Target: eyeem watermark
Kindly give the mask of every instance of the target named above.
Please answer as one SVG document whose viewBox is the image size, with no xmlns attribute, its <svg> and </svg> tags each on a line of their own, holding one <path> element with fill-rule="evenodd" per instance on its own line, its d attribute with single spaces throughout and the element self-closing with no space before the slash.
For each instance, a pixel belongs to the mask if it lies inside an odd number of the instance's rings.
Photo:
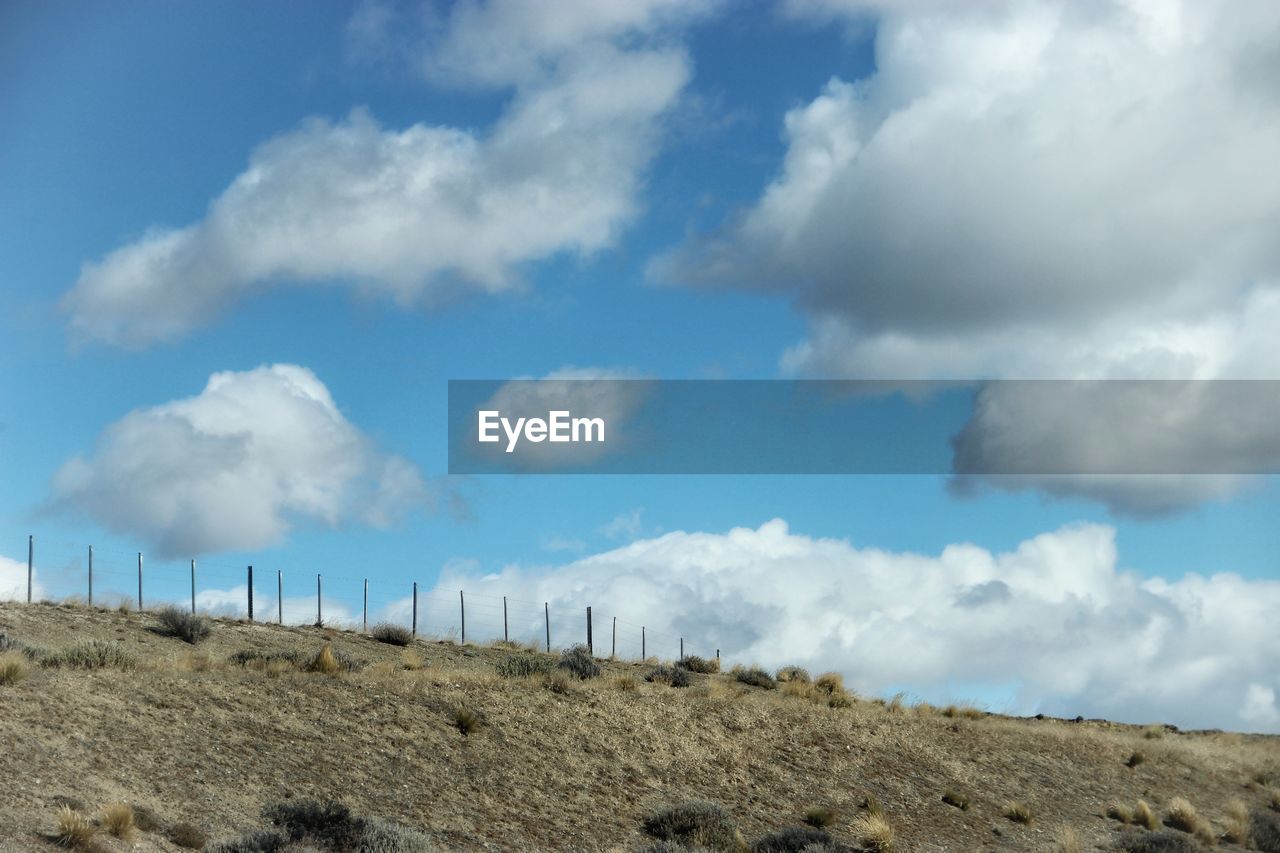
<svg viewBox="0 0 1280 853">
<path fill-rule="evenodd" d="M 506 438 L 505 453 L 513 453 L 521 438 L 535 444 L 545 441 L 556 443 L 603 443 L 605 439 L 605 422 L 603 418 L 573 417 L 569 410 L 550 410 L 546 419 L 535 417 L 519 417 L 513 422 L 496 410 L 480 410 L 478 414 L 478 441 L 484 443 L 496 443 L 502 440 L 501 432 Z"/>
</svg>

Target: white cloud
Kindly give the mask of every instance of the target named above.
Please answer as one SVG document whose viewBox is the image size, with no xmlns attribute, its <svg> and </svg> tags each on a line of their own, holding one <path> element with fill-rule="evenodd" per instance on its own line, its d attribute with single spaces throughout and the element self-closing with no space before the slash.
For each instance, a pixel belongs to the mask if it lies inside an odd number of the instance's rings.
<svg viewBox="0 0 1280 853">
<path fill-rule="evenodd" d="M 247 616 L 247 586 L 242 585 L 225 589 L 205 589 L 197 592 L 196 601 L 197 611 L 214 615 L 240 618 Z M 284 625 L 314 625 L 317 617 L 317 604 L 315 596 L 284 597 L 282 612 Z M 331 597 L 328 593 L 322 593 L 322 613 L 324 624 L 332 626 L 358 626 L 361 622 L 345 602 Z M 255 617 L 258 621 L 275 623 L 282 610 L 275 596 L 263 596 L 255 582 Z"/>
<path fill-rule="evenodd" d="M 191 556 L 227 549 L 256 549 L 280 542 L 298 520 L 334 525 L 356 522 L 385 525 L 404 511 L 422 505 L 427 493 L 417 468 L 401 457 L 382 453 L 342 415 L 323 383 L 307 368 L 281 364 L 240 372 L 215 373 L 200 395 L 132 412 L 106 428 L 91 455 L 68 460 L 53 477 L 52 494 L 61 507 L 78 509 L 114 531 L 140 538 L 159 556 Z"/>
<path fill-rule="evenodd" d="M 1107 0 L 1087 4 L 1048 0 L 997 0 L 981 3 L 792 0 L 786 11 L 801 18 L 862 24 L 875 19 L 876 72 L 855 84 L 834 78 L 814 100 L 786 114 L 786 157 L 757 202 L 718 234 L 659 260 L 655 274 L 687 281 L 749 287 L 789 296 L 812 320 L 811 336 L 784 354 L 787 373 L 865 378 L 1280 377 L 1280 351 L 1274 331 L 1280 308 L 1280 176 L 1270 164 L 1280 144 L 1280 98 L 1271 82 L 1280 66 L 1280 6 L 1260 0 L 1224 5 L 1175 0 Z M 1108 498 L 1085 484 L 1073 492 Z"/>
<path fill-rule="evenodd" d="M 639 535 L 642 529 L 642 517 L 644 510 L 643 506 L 617 515 L 609 522 L 601 527 L 598 531 L 603 535 L 610 538 L 634 538 Z"/>
<path fill-rule="evenodd" d="M 904 689 L 933 700 L 958 700 L 993 685 L 1016 683 L 1013 711 L 1280 731 L 1274 708 L 1280 650 L 1262 640 L 1271 634 L 1271 615 L 1280 604 L 1280 581 L 1248 581 L 1234 574 L 1190 575 L 1175 581 L 1144 578 L 1120 568 L 1111 527 L 1074 525 L 1028 539 L 1008 553 L 993 553 L 973 544 L 954 544 L 935 555 L 890 552 L 791 533 L 784 522 L 776 519 L 756 529 L 738 528 L 724 534 L 675 532 L 550 568 L 511 566 L 483 578 L 462 565 L 446 569 L 436 590 L 441 596 L 457 590 L 551 604 L 552 614 L 579 613 L 590 603 L 601 626 L 613 615 L 630 625 L 647 625 L 652 636 L 684 637 L 690 652 L 773 666 L 789 663 L 842 671 L 853 686 L 864 692 Z M 541 608 L 519 632 L 536 636 Z"/>
<path fill-rule="evenodd" d="M 674 105 L 691 72 L 685 52 L 666 38 L 671 25 L 689 17 L 668 0 L 630 4 L 590 4 L 546 10 L 521 3 L 459 4 L 424 61 L 474 82 L 514 92 L 499 120 L 486 132 L 418 123 L 403 129 L 386 129 L 362 108 L 340 121 L 312 120 L 263 144 L 252 155 L 248 166 L 209 207 L 204 219 L 182 228 L 158 228 L 84 266 L 74 288 L 62 299 L 75 337 L 135 348 L 181 336 L 253 292 L 282 284 L 337 281 L 408 304 L 430 303 L 464 291 L 502 292 L 520 286 L 519 266 L 562 252 L 592 253 L 608 246 L 636 212 L 643 170 L 657 148 L 658 119 Z M 353 21 L 364 51 L 386 21 L 376 7 L 363 7 Z"/>
<path fill-rule="evenodd" d="M 19 561 L 0 555 L 0 601 L 27 601 L 28 580 L 27 565 L 25 560 Z M 37 601 L 44 599 L 47 595 L 44 586 L 40 583 L 38 567 L 33 567 L 32 578 L 32 600 Z"/>
</svg>

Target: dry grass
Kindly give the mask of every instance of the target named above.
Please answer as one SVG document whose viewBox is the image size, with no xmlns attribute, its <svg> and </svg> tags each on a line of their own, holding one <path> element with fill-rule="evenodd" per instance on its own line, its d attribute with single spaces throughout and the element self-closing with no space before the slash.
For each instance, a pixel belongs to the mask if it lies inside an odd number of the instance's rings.
<svg viewBox="0 0 1280 853">
<path fill-rule="evenodd" d="M 1270 787 L 1267 791 L 1267 801 L 1269 808 L 1280 813 L 1280 788 Z"/>
<path fill-rule="evenodd" d="M 1034 821 L 1034 815 L 1031 808 L 1025 803 L 1018 801 L 1009 801 L 1004 806 L 1001 813 L 1010 821 L 1024 825 L 1031 825 Z"/>
<path fill-rule="evenodd" d="M 616 690 L 626 693 L 631 693 L 637 691 L 639 687 L 639 682 L 634 675 L 624 675 L 615 677 L 612 681 L 612 685 Z"/>
<path fill-rule="evenodd" d="M 170 842 L 181 848 L 198 850 L 204 848 L 209 839 L 207 833 L 199 827 L 191 823 L 185 822 L 178 822 L 168 828 L 166 835 Z"/>
<path fill-rule="evenodd" d="M 410 645 L 413 640 L 413 635 L 410 629 L 400 625 L 385 622 L 376 624 L 369 630 L 369 636 L 373 639 L 386 644 L 404 647 Z"/>
<path fill-rule="evenodd" d="M 1139 800 L 1133 812 L 1133 823 L 1146 829 L 1153 831 L 1159 828 L 1159 821 L 1153 810 L 1145 800 Z"/>
<path fill-rule="evenodd" d="M 813 807 L 805 811 L 803 818 L 804 823 L 819 829 L 825 828 L 834 823 L 836 817 L 836 813 L 833 809 L 826 807 Z"/>
<path fill-rule="evenodd" d="M 798 666 L 791 665 L 779 668 L 775 674 L 775 680 L 780 683 L 795 682 L 809 683 L 811 681 L 809 673 L 806 669 Z"/>
<path fill-rule="evenodd" d="M 734 667 L 731 671 L 731 675 L 740 683 L 769 690 L 775 689 L 777 684 L 774 678 L 766 671 L 758 666 L 745 667 L 740 665 Z"/>
<path fill-rule="evenodd" d="M 1134 813 L 1128 807 L 1121 803 L 1113 803 L 1106 809 L 1105 816 L 1124 824 L 1131 824 L 1134 820 Z"/>
<path fill-rule="evenodd" d="M 1248 847 L 1250 839 L 1250 816 L 1247 808 L 1241 800 L 1235 799 L 1228 803 L 1223 823 L 1224 829 L 1224 838 L 1232 843 Z"/>
<path fill-rule="evenodd" d="M 894 850 L 895 836 L 893 828 L 882 814 L 874 813 L 858 817 L 853 823 L 851 830 L 853 834 L 857 839 L 863 850 L 873 853 L 890 853 Z"/>
<path fill-rule="evenodd" d="M 952 704 L 945 707 L 942 712 L 942 716 L 949 718 L 980 719 L 987 715 L 984 711 L 972 705 L 960 705 Z"/>
<path fill-rule="evenodd" d="M 107 805 L 103 808 L 100 817 L 100 822 L 103 828 L 112 835 L 125 841 L 131 841 L 136 833 L 136 828 L 134 811 L 128 803 L 116 802 Z"/>
<path fill-rule="evenodd" d="M 0 654 L 0 686 L 16 684 L 26 678 L 30 671 L 26 657 L 22 653 L 15 651 L 7 651 Z"/>
<path fill-rule="evenodd" d="M 110 668 L 129 669 L 136 667 L 137 659 L 117 642 L 92 639 L 79 642 L 67 648 L 43 656 L 40 660 L 41 665 L 50 668 L 92 669 Z"/>
<path fill-rule="evenodd" d="M 970 797 L 965 793 L 955 789 L 949 788 L 943 794 L 941 800 L 945 803 L 961 810 L 968 810 L 970 806 Z"/>
<path fill-rule="evenodd" d="M 1135 768 L 1142 764 L 1147 760 L 1145 754 L 1140 751 L 1135 751 L 1130 754 L 1124 765 L 1131 769 Z"/>
<path fill-rule="evenodd" d="M 1213 846 L 1216 842 L 1216 837 L 1210 823 L 1202 817 L 1188 800 L 1182 797 L 1175 797 L 1169 802 L 1164 822 L 1167 826 L 1192 835 L 1208 846 Z"/>
<path fill-rule="evenodd" d="M 1063 825 L 1056 834 L 1052 848 L 1053 853 L 1082 853 L 1083 845 L 1078 832 L 1072 827 L 1068 825 Z"/>
<path fill-rule="evenodd" d="M 73 849 L 88 849 L 92 845 L 96 832 L 96 828 L 88 818 L 80 812 L 64 804 L 58 811 L 55 837 L 58 843 L 65 847 Z"/>
<path fill-rule="evenodd" d="M 453 725 L 465 736 L 469 736 L 478 732 L 483 726 L 481 715 L 473 709 L 466 706 L 458 706 L 453 709 L 452 716 Z"/>
</svg>

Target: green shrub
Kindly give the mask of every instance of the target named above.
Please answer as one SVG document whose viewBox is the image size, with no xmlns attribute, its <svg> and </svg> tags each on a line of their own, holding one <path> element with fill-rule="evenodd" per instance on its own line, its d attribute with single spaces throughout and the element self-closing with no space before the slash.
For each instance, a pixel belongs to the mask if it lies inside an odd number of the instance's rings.
<svg viewBox="0 0 1280 853">
<path fill-rule="evenodd" d="M 123 669 L 132 669 L 136 664 L 136 659 L 118 643 L 98 640 L 94 639 L 77 643 L 70 647 L 43 656 L 39 661 L 43 666 L 57 668 L 97 669 L 109 667 Z"/>
<path fill-rule="evenodd" d="M 549 673 L 556 667 L 553 660 L 546 656 L 528 652 L 508 655 L 498 663 L 497 670 L 500 675 L 507 678 L 532 677 Z"/>
<path fill-rule="evenodd" d="M 645 681 L 652 683 L 665 684 L 672 687 L 679 688 L 688 687 L 691 683 L 691 679 L 687 670 L 679 667 L 664 664 L 656 667 L 645 675 Z"/>
<path fill-rule="evenodd" d="M 585 680 L 597 677 L 601 674 L 601 668 L 594 658 L 590 649 L 585 645 L 580 644 L 571 647 L 563 652 L 557 666 L 565 670 L 580 680 Z"/>
<path fill-rule="evenodd" d="M 410 629 L 403 626 L 385 622 L 374 625 L 370 632 L 370 637 L 380 642 L 401 647 L 408 646 L 413 640 L 413 635 Z"/>
<path fill-rule="evenodd" d="M 360 819 L 352 815 L 348 807 L 336 801 L 320 802 L 309 800 L 282 802 L 263 811 L 263 817 L 284 832 L 290 841 L 312 841 L 337 850 L 353 850 L 358 848 L 363 825 Z"/>
<path fill-rule="evenodd" d="M 754 666 L 749 668 L 737 667 L 733 673 L 738 682 L 771 690 L 776 688 L 776 683 L 773 677 L 760 667 Z"/>
<path fill-rule="evenodd" d="M 161 635 L 178 638 L 194 645 L 208 638 L 211 632 L 211 621 L 208 617 L 192 613 L 173 606 L 166 606 L 155 612 L 157 624 L 153 630 Z"/>
<path fill-rule="evenodd" d="M 742 840 L 733 821 L 720 805 L 708 802 L 695 801 L 659 809 L 642 820 L 642 831 L 651 837 L 659 840 L 675 842 L 692 847 L 699 847 L 721 851 L 739 850 L 742 846 Z"/>
<path fill-rule="evenodd" d="M 719 659 L 705 659 L 698 656 L 690 655 L 678 661 L 676 665 L 681 668 L 690 672 L 705 674 L 709 674 L 718 673 L 720 669 Z"/>
</svg>

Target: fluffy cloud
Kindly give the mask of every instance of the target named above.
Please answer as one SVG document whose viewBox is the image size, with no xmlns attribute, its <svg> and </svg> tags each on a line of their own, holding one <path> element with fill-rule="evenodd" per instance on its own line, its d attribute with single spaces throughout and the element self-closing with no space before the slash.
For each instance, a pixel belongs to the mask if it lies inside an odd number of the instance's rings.
<svg viewBox="0 0 1280 853">
<path fill-rule="evenodd" d="M 551 604 L 551 612 L 579 614 L 590 603 L 602 627 L 610 617 L 649 628 L 652 652 L 658 636 L 684 637 L 691 652 L 710 655 L 716 647 L 729 660 L 839 669 L 859 691 L 906 690 L 937 701 L 961 699 L 995 686 L 1013 685 L 1012 706 L 1016 711 L 1280 731 L 1275 702 L 1280 651 L 1264 641 L 1280 599 L 1280 581 L 1248 581 L 1234 574 L 1190 575 L 1175 581 L 1143 578 L 1119 567 L 1113 529 L 1102 526 L 1072 526 L 1030 538 L 1008 553 L 994 553 L 971 544 L 953 544 L 937 555 L 889 552 L 795 534 L 779 519 L 755 529 L 735 529 L 725 534 L 675 532 L 549 569 L 511 567 L 481 578 L 465 565 L 446 569 L 434 595 L 456 601 L 456 590 Z M 522 636 L 539 634 L 541 607 L 519 626 Z"/>
<path fill-rule="evenodd" d="M 812 335 L 785 355 L 783 366 L 793 374 L 862 377 L 1280 377 L 1280 351 L 1273 332 L 1280 309 L 1280 175 L 1269 165 L 1280 142 L 1280 98 L 1272 82 L 1280 65 L 1280 6 L 1256 0 L 1224 6 L 1175 0 L 1105 0 L 1095 3 L 1019 0 L 974 3 L 795 0 L 787 9 L 801 17 L 875 23 L 876 73 L 857 84 L 833 79 L 815 99 L 785 116 L 786 158 L 756 204 L 715 235 L 662 259 L 657 274 L 692 282 L 747 287 L 788 295 L 812 318 Z"/>
<path fill-rule="evenodd" d="M 589 253 L 608 246 L 636 211 L 640 177 L 656 146 L 657 119 L 674 105 L 690 74 L 686 54 L 663 36 L 685 16 L 668 0 L 536 10 L 522 3 L 459 4 L 423 61 L 471 83 L 513 91 L 503 115 L 487 133 L 419 123 L 403 129 L 387 129 L 361 108 L 338 122 L 314 119 L 265 143 L 253 153 L 248 166 L 209 207 L 204 219 L 182 228 L 158 228 L 86 266 L 63 302 L 74 336 L 132 348 L 179 337 L 250 293 L 285 282 L 338 281 L 412 305 L 444 299 L 463 291 L 499 292 L 519 286 L 518 266 L 562 251 Z M 364 10 L 360 19 L 364 36 L 383 19 Z"/>
<path fill-rule="evenodd" d="M 19 561 L 0 555 L 0 601 L 27 601 L 27 565 L 25 561 Z M 45 597 L 45 589 L 39 579 L 39 570 L 33 570 L 32 591 L 33 600 L 39 601 Z"/>
<path fill-rule="evenodd" d="M 282 610 L 284 625 L 313 625 L 316 621 L 316 600 L 315 596 L 284 597 L 281 609 L 275 596 L 263 596 L 255 582 L 255 618 L 261 621 L 275 622 Z M 247 615 L 247 586 L 241 586 L 225 589 L 209 589 L 198 591 L 196 598 L 197 610 L 215 615 L 240 618 Z M 325 625 L 359 627 L 360 621 L 345 603 L 325 593 L 322 597 L 322 615 Z"/>
<path fill-rule="evenodd" d="M 105 429 L 91 455 L 70 460 L 54 476 L 51 490 L 59 506 L 80 510 L 112 530 L 140 538 L 159 556 L 189 556 L 221 550 L 259 548 L 280 542 L 298 519 L 333 525 L 356 521 L 385 526 L 407 509 L 421 504 L 426 496 L 423 481 L 416 467 L 401 457 L 381 453 L 341 413 L 323 383 L 307 368 L 280 364 L 247 371 L 214 373 L 200 395 L 132 412 Z"/>
</svg>

